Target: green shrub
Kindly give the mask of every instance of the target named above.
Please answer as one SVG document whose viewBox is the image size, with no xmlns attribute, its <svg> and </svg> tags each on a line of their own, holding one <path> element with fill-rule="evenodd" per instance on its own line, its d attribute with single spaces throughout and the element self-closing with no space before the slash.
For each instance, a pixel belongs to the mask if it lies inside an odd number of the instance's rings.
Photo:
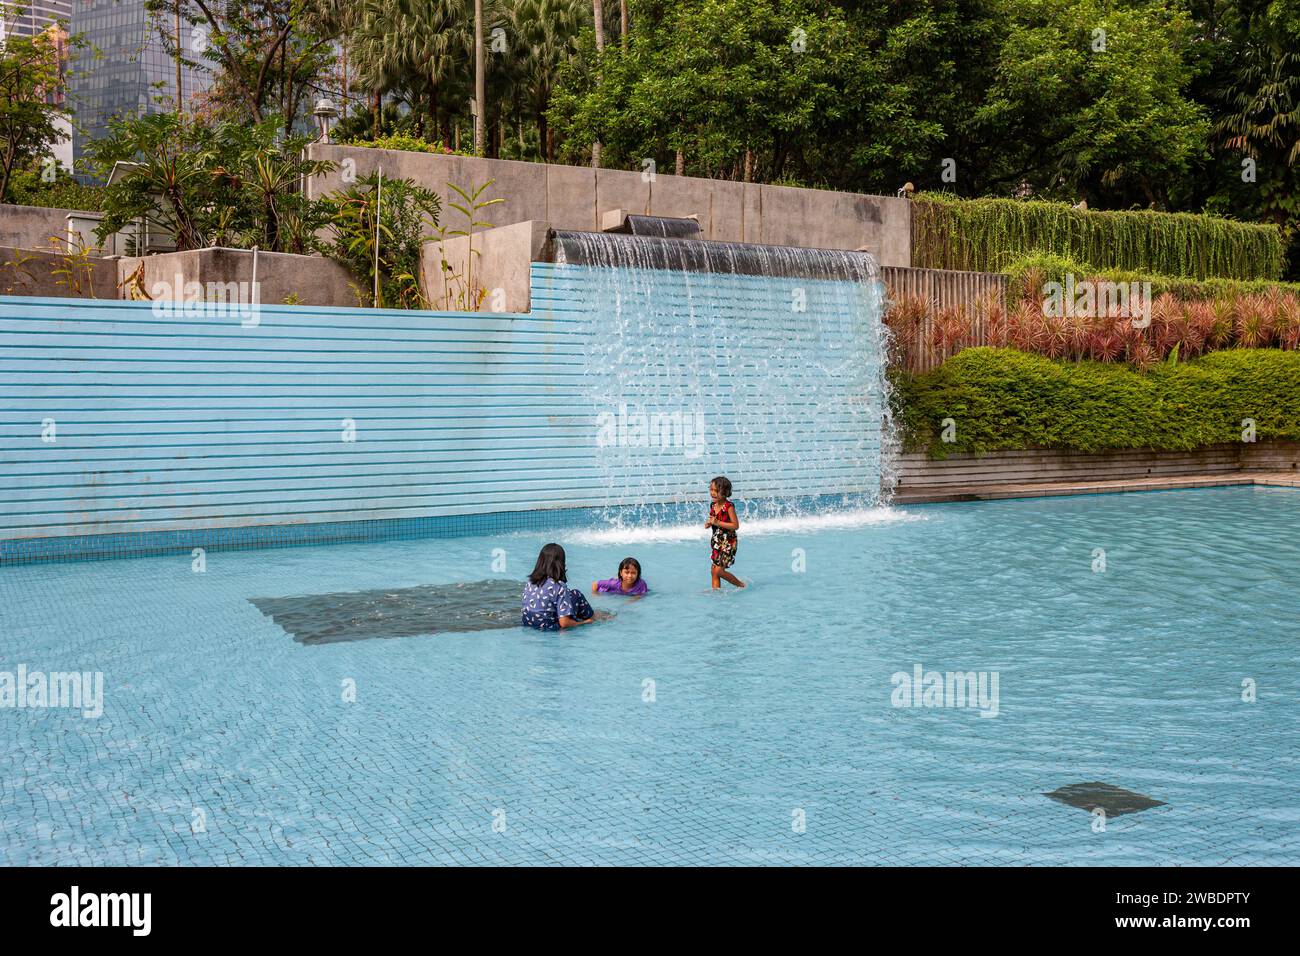
<svg viewBox="0 0 1300 956">
<path fill-rule="evenodd" d="M 380 179 L 379 172 L 373 172 L 342 189 L 332 192 L 322 200 L 327 211 L 331 241 L 323 247 L 326 254 L 347 268 L 353 279 L 353 290 L 361 305 L 373 304 L 378 307 L 414 309 L 428 308 L 428 302 L 421 288 L 421 262 L 423 246 L 432 240 L 442 209 L 441 200 L 435 193 L 405 178 Z M 378 207 L 378 298 L 376 302 L 376 207 Z"/>
<path fill-rule="evenodd" d="M 53 182 L 45 182 L 37 171 L 23 171 L 16 174 L 11 183 L 9 201 L 18 205 L 86 211 L 100 211 L 103 203 L 103 188 L 96 186 L 81 185 L 64 172 Z"/>
<path fill-rule="evenodd" d="M 376 138 L 355 138 L 339 144 L 358 147 L 455 155 L 463 155 L 472 156 L 472 152 L 458 151 L 439 142 L 431 143 L 418 137 L 401 133 L 394 133 Z"/>
<path fill-rule="evenodd" d="M 1015 259 L 1001 270 L 1008 276 L 1008 302 L 1015 302 L 1030 292 L 1029 298 L 1040 297 L 1041 290 L 1024 288 L 1025 273 L 1036 271 L 1043 281 L 1063 282 L 1066 273 L 1073 273 L 1077 281 L 1087 277 L 1118 283 L 1150 281 L 1153 298 L 1168 293 L 1183 301 L 1234 298 L 1250 294 L 1264 293 L 1273 288 L 1300 294 L 1300 283 L 1257 279 L 1250 280 L 1218 278 L 1194 279 L 1142 272 L 1111 269 L 1098 269 L 1089 264 L 1077 262 L 1058 255 L 1036 251 Z"/>
<path fill-rule="evenodd" d="M 918 375 L 896 372 L 894 403 L 896 419 L 902 424 L 905 450 L 926 451 L 938 459 L 952 453 L 1041 448 L 1090 452 L 1111 449 L 1189 450 L 1208 445 L 1242 441 L 1243 419 L 1254 419 L 1258 439 L 1300 440 L 1300 352 L 1267 349 L 1241 349 L 1215 352 L 1187 362 L 1163 362 L 1146 372 L 1138 372 L 1125 365 L 1052 360 L 1013 349 L 968 348 L 931 372 Z M 944 418 L 955 421 L 955 442 L 941 442 Z"/>
<path fill-rule="evenodd" d="M 1193 278 L 1277 279 L 1283 272 L 1286 245 L 1276 225 L 1245 223 L 1207 215 L 1145 211 L 1085 211 L 1060 203 L 989 198 L 968 200 L 928 192 L 913 201 L 913 266 L 932 268 L 999 272 L 1020 256 L 1039 251 L 1090 264 L 1097 269 L 1117 269 Z"/>
</svg>

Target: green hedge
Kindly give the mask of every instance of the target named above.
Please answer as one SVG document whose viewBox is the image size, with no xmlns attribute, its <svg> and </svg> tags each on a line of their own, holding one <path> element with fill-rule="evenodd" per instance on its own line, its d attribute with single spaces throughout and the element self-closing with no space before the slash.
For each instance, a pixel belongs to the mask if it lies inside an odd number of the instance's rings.
<svg viewBox="0 0 1300 956">
<path fill-rule="evenodd" d="M 1014 302 L 1023 297 L 1025 292 L 1023 280 L 1026 272 L 1033 268 L 1041 272 L 1043 281 L 1063 282 L 1066 273 L 1073 273 L 1077 282 L 1087 277 L 1118 283 L 1150 281 L 1153 297 L 1168 293 L 1183 301 L 1234 298 L 1249 294 L 1262 293 L 1274 288 L 1300 295 L 1300 283 L 1259 279 L 1251 280 L 1212 278 L 1201 280 L 1134 271 L 1102 270 L 1052 254 L 1032 253 L 1012 262 L 1002 270 L 1008 277 L 1008 302 Z M 1034 297 L 1041 298 L 1041 290 L 1031 290 Z"/>
<path fill-rule="evenodd" d="M 1062 203 L 1000 199 L 963 200 L 946 195 L 926 193 L 913 200 L 912 265 L 919 267 L 1000 272 L 1016 259 L 1034 252 L 1050 253 L 1100 269 L 1128 270 L 1189 278 L 1276 279 L 1283 274 L 1286 246 L 1280 230 L 1274 225 L 1244 223 L 1207 215 L 1145 211 L 1080 211 Z"/>
<path fill-rule="evenodd" d="M 1241 440 L 1243 419 L 1255 419 L 1257 439 L 1300 440 L 1300 352 L 1268 349 L 1225 350 L 1182 363 L 1164 362 L 1144 374 L 1121 364 L 1057 361 L 1011 349 L 967 348 L 935 370 L 919 375 L 897 374 L 894 392 L 895 414 L 903 429 L 905 450 L 926 450 L 937 459 L 952 453 L 1040 448 L 1091 451 L 1133 448 L 1184 450 Z M 955 421 L 955 442 L 940 441 L 945 417 Z"/>
</svg>

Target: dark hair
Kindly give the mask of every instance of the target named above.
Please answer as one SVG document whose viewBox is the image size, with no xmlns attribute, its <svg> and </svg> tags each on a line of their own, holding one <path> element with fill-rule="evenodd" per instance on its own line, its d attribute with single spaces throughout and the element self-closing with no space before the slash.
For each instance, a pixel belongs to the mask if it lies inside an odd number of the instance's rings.
<svg viewBox="0 0 1300 956">
<path fill-rule="evenodd" d="M 564 550 L 558 543 L 547 543 L 539 553 L 535 567 L 529 576 L 529 581 L 534 585 L 542 585 L 548 578 L 567 583 L 566 558 Z"/>
<path fill-rule="evenodd" d="M 634 557 L 625 557 L 620 563 L 618 570 L 620 575 L 623 570 L 630 566 L 635 568 L 637 575 L 637 580 L 641 580 L 642 571 L 639 562 Z"/>
<path fill-rule="evenodd" d="M 732 484 L 730 480 L 724 476 L 717 476 L 711 480 L 710 485 L 716 485 L 719 493 L 724 499 L 729 499 L 732 492 Z"/>
</svg>

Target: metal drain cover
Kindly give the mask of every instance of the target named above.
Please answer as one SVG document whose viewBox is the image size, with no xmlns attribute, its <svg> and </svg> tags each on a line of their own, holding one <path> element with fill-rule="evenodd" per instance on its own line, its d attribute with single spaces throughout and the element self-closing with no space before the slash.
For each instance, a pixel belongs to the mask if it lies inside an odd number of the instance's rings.
<svg viewBox="0 0 1300 956">
<path fill-rule="evenodd" d="M 309 645 L 382 638 L 520 627 L 523 583 L 509 580 L 487 580 L 473 582 L 403 588 L 272 598 L 249 598 L 250 602 L 300 643 Z"/>
<path fill-rule="evenodd" d="M 1059 802 L 1091 812 L 1100 807 L 1108 818 L 1141 811 L 1165 804 L 1161 801 L 1112 785 L 1100 782 L 1089 782 L 1069 785 L 1044 795 Z"/>
</svg>

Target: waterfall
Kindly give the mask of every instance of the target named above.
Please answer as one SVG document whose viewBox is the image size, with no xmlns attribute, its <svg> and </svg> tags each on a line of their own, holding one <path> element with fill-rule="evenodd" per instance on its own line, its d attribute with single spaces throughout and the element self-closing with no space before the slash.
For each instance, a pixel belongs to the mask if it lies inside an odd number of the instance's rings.
<svg viewBox="0 0 1300 956">
<path fill-rule="evenodd" d="M 596 506 L 635 503 L 648 521 L 664 517 L 676 502 L 707 502 L 708 481 L 717 473 L 729 476 L 748 516 L 780 516 L 812 508 L 869 506 L 881 503 L 891 490 L 885 369 L 886 331 L 881 320 L 883 293 L 875 260 L 866 253 L 674 238 L 677 228 L 661 223 L 656 235 L 554 231 L 548 245 L 558 280 L 582 300 L 589 324 L 584 387 L 596 430 L 596 454 L 608 496 Z"/>
</svg>

